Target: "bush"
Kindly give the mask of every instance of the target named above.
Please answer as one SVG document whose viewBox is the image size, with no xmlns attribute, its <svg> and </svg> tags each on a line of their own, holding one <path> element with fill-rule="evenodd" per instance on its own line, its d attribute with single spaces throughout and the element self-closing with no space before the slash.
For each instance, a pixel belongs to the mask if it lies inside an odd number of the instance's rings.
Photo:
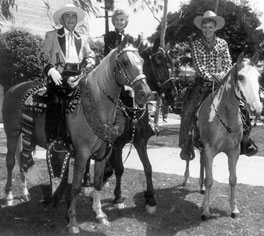
<svg viewBox="0 0 264 236">
<path fill-rule="evenodd" d="M 41 37 L 33 35 L 26 31 L 18 29 L 13 29 L 0 35 L 1 39 L 0 44 L 0 79 L 5 88 L 9 88 L 13 85 L 24 81 L 33 80 L 40 77 L 41 71 L 38 61 L 37 57 L 42 41 Z"/>
<path fill-rule="evenodd" d="M 91 41 L 90 44 L 91 49 L 93 50 L 95 54 L 95 58 L 96 66 L 98 65 L 103 58 L 104 56 L 104 43 L 100 41 Z"/>
</svg>

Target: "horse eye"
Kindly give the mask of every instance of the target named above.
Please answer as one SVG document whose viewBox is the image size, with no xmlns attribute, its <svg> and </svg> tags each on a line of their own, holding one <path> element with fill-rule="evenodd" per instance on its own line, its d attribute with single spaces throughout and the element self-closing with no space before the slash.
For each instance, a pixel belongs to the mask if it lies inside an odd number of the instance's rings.
<svg viewBox="0 0 264 236">
<path fill-rule="evenodd" d="M 238 80 L 243 81 L 244 80 L 244 76 L 240 75 L 238 76 Z"/>
<path fill-rule="evenodd" d="M 123 66 L 128 66 L 129 64 L 128 60 L 123 60 L 122 62 Z"/>
<path fill-rule="evenodd" d="M 155 56 L 155 61 L 159 66 L 162 62 L 162 57 L 161 56 L 157 56 L 156 58 Z"/>
</svg>

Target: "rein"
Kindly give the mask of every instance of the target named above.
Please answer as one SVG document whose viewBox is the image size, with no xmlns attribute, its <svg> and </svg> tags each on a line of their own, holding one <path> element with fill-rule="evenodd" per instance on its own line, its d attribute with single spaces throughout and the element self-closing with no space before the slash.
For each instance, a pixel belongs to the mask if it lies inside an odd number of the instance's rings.
<svg viewBox="0 0 264 236">
<path fill-rule="evenodd" d="M 125 48 L 119 51 L 118 52 L 117 56 L 116 57 L 116 63 L 117 65 L 120 69 L 120 71 L 124 79 L 125 78 L 126 80 L 128 85 L 132 87 L 133 87 L 133 86 L 136 82 L 146 78 L 144 74 L 140 74 L 136 76 L 133 80 L 130 81 L 124 68 L 123 64 L 120 62 L 119 57 L 124 53 L 128 51 L 133 52 L 138 52 L 138 49 L 129 47 L 130 48 Z"/>
<path fill-rule="evenodd" d="M 159 47 L 159 50 L 155 53 L 149 56 L 151 66 L 152 72 L 153 70 L 155 81 L 156 79 L 156 83 L 160 90 L 161 90 L 161 95 L 162 93 L 165 94 L 165 91 L 163 87 L 165 85 L 173 79 L 174 78 L 170 78 L 161 84 L 159 81 L 158 76 L 155 70 L 154 71 L 154 67 L 152 59 L 154 56 L 161 53 L 161 54 L 165 54 L 166 53 L 164 49 L 161 47 Z"/>
<path fill-rule="evenodd" d="M 127 108 L 123 110 L 123 111 L 127 117 L 131 120 L 132 124 L 132 134 L 130 142 L 129 140 L 130 147 L 129 151 L 126 157 L 123 162 L 123 164 L 126 162 L 131 152 L 133 143 L 134 141 L 135 136 L 136 126 L 137 125 L 139 120 L 143 118 L 146 112 L 146 109 L 144 109 L 142 113 L 138 118 L 137 115 L 138 113 L 142 111 L 142 109 L 140 109 L 130 108 L 126 106 L 126 107 Z M 127 109 L 129 109 L 132 113 L 133 111 L 133 117 L 130 116 L 127 112 L 126 110 Z"/>
<path fill-rule="evenodd" d="M 213 107 L 217 117 L 221 123 L 227 131 L 229 133 L 235 132 L 239 130 L 239 128 L 243 125 L 242 121 L 241 124 L 237 125 L 239 126 L 235 128 L 232 128 L 226 125 L 225 123 L 220 116 L 220 115 L 217 110 L 213 102 L 213 96 L 211 96 L 212 102 Z M 234 89 L 234 92 L 236 99 L 240 100 L 238 101 L 242 100 L 243 102 L 243 99 L 239 97 L 236 93 L 236 89 Z M 234 88 L 236 88 L 236 85 L 234 81 L 233 84 Z M 213 90 L 214 88 L 214 81 L 213 83 Z M 243 98 L 243 93 L 242 96 Z M 236 71 L 237 73 L 237 70 Z"/>
</svg>

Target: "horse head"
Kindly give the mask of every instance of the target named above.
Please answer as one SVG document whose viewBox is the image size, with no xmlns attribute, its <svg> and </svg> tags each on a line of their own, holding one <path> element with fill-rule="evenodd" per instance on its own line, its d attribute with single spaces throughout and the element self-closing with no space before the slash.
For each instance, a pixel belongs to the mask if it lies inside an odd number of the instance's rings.
<svg viewBox="0 0 264 236">
<path fill-rule="evenodd" d="M 141 58 L 135 45 L 139 43 L 139 41 L 131 41 L 131 36 L 126 35 L 122 41 L 117 49 L 116 60 L 117 65 L 115 71 L 116 76 L 115 76 L 117 84 L 121 87 L 125 85 L 129 86 L 134 89 L 135 95 L 135 102 L 141 106 L 145 104 L 148 100 L 150 96 L 150 89 L 146 81 L 146 77 L 143 73 L 143 64 L 144 62 L 142 58 Z"/>
<path fill-rule="evenodd" d="M 256 65 L 258 61 L 258 53 L 255 53 L 253 57 L 249 59 L 250 58 L 245 58 L 243 53 L 241 53 L 238 58 L 236 63 L 237 69 L 237 78 L 236 82 L 237 86 L 236 91 L 237 89 L 236 94 L 238 94 L 238 97 L 245 101 L 249 106 L 250 110 L 256 112 L 256 113 L 260 113 L 262 109 L 262 104 L 260 100 L 259 91 L 259 82 L 260 74 L 258 70 L 257 69 Z"/>
<path fill-rule="evenodd" d="M 172 61 L 167 52 L 167 50 L 162 48 L 159 44 L 159 40 L 156 40 L 151 48 L 149 47 L 143 49 L 140 53 L 141 56 L 144 60 L 144 65 L 143 69 L 145 74 L 147 75 L 147 81 L 152 91 L 156 91 L 162 99 L 165 104 L 170 105 L 174 104 L 174 98 L 177 93 L 174 83 L 170 77 L 169 70 L 169 65 L 172 65 Z"/>
</svg>

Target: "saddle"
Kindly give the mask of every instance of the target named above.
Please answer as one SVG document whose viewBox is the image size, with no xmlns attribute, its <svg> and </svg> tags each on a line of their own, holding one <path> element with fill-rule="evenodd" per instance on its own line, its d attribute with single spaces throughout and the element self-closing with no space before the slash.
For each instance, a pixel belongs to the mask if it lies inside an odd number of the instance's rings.
<svg viewBox="0 0 264 236">
<path fill-rule="evenodd" d="M 185 80 L 181 78 L 177 78 L 175 82 L 176 87 L 178 91 L 176 101 L 172 108 L 174 113 L 180 115 L 182 112 L 182 110 L 186 101 L 188 100 L 188 97 L 192 89 L 194 84 L 194 80 L 192 79 Z"/>
</svg>

